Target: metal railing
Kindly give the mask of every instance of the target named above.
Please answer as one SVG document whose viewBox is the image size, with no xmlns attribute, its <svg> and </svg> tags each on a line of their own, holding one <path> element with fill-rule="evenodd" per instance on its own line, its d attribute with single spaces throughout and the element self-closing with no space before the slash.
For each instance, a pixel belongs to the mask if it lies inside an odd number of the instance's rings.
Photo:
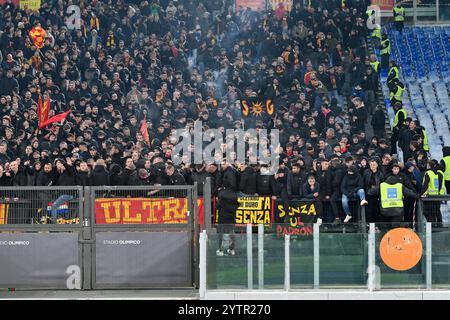
<svg viewBox="0 0 450 320">
<path fill-rule="evenodd" d="M 67 187 L 16 187 L 0 188 L 0 287 L 24 289 L 69 289 L 191 287 L 198 285 L 198 269 L 193 267 L 198 263 L 198 222 L 197 185 L 180 186 Z"/>
<path fill-rule="evenodd" d="M 66 224 L 75 225 L 80 225 L 83 217 L 83 187 L 79 186 L 77 187 L 0 187 L 0 228 L 3 225 L 37 225 L 41 224 L 56 225 L 62 225 Z"/>
</svg>

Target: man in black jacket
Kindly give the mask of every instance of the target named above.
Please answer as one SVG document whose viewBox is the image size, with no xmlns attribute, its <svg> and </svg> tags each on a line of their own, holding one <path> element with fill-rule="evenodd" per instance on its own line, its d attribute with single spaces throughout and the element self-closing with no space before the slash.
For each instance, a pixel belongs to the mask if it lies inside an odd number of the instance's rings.
<svg viewBox="0 0 450 320">
<path fill-rule="evenodd" d="M 363 179 L 365 191 L 366 189 L 366 194 L 368 194 L 368 191 L 374 188 L 378 188 L 384 180 L 384 178 L 381 172 L 378 167 L 378 163 L 377 159 L 373 158 L 369 160 L 369 168 L 364 171 Z M 380 222 L 379 213 L 380 215 L 380 202 L 379 195 L 369 195 L 367 197 L 368 205 L 366 208 L 366 219 L 368 223 Z"/>
<path fill-rule="evenodd" d="M 59 186 L 74 186 L 75 184 L 75 174 L 76 174 L 75 170 L 72 165 L 72 160 L 69 158 L 67 158 L 67 162 L 62 159 L 56 159 L 55 162 L 55 170 L 56 168 L 55 175 L 55 181 L 54 185 Z"/>
<path fill-rule="evenodd" d="M 222 183 L 222 174 L 218 169 L 218 165 L 215 163 L 211 163 L 207 165 L 207 170 L 208 176 L 206 176 L 211 178 L 211 191 L 213 196 L 217 196 L 218 189 L 221 187 Z"/>
<path fill-rule="evenodd" d="M 75 166 L 77 171 L 76 178 L 76 185 L 87 186 L 91 185 L 90 184 L 89 175 L 89 167 L 85 161 L 82 161 L 77 164 L 77 162 L 75 162 Z"/>
<path fill-rule="evenodd" d="M 288 173 L 287 182 L 287 190 L 288 196 L 290 199 L 295 198 L 301 198 L 302 196 L 302 187 L 303 185 L 306 181 L 306 174 L 305 172 L 301 170 L 301 168 L 300 164 L 296 163 L 295 162 L 292 166 L 292 171 Z"/>
<path fill-rule="evenodd" d="M 270 175 L 269 169 L 267 164 L 262 164 L 260 170 L 260 171 L 257 176 L 257 194 L 260 196 L 271 196 L 275 194 L 276 192 L 273 175 Z"/>
<path fill-rule="evenodd" d="M 52 164 L 50 163 L 45 163 L 44 166 L 43 170 L 40 171 L 36 179 L 36 186 L 48 186 L 52 184 L 53 176 L 53 171 Z"/>
<path fill-rule="evenodd" d="M 109 186 L 110 184 L 109 174 L 107 170 L 106 169 L 106 164 L 104 160 L 102 159 L 98 159 L 95 165 L 93 170 L 90 174 L 89 176 L 90 180 L 90 185 L 95 186 Z"/>
<path fill-rule="evenodd" d="M 183 175 L 177 171 L 173 165 L 174 164 L 166 164 L 166 173 L 169 179 L 169 185 L 186 185 L 186 182 Z"/>
<path fill-rule="evenodd" d="M 240 176 L 239 187 L 239 191 L 243 193 L 245 195 L 255 195 L 257 192 L 257 174 L 252 166 L 248 165 L 242 162 L 239 166 L 241 171 Z"/>
<path fill-rule="evenodd" d="M 205 164 L 198 164 L 194 165 L 194 170 L 193 168 L 191 176 L 192 180 L 192 183 L 197 182 L 198 192 L 198 196 L 203 196 L 204 192 L 203 194 L 204 185 L 206 181 L 206 176 L 207 178 L 208 174 L 205 169 Z"/>
<path fill-rule="evenodd" d="M 331 191 L 330 202 L 335 223 L 339 223 L 340 221 L 338 208 L 337 203 L 341 197 L 341 190 L 340 188 L 342 180 L 346 172 L 346 168 L 345 164 L 342 164 L 338 158 L 331 159 L 330 168 L 330 172 L 329 176 L 330 180 L 330 187 L 329 187 Z"/>
<path fill-rule="evenodd" d="M 217 208 L 219 211 L 218 224 L 219 222 L 218 230 L 220 235 L 220 241 L 219 248 L 216 252 L 216 255 L 220 256 L 229 255 L 234 255 L 235 253 L 234 247 L 233 226 L 235 222 L 236 213 L 237 207 L 238 209 L 237 192 L 238 188 L 237 183 L 236 171 L 225 159 L 222 163 L 223 181 L 222 187 L 219 189 L 218 196 Z"/>
<path fill-rule="evenodd" d="M 365 198 L 365 193 L 363 187 L 364 187 L 362 178 L 360 175 L 356 166 L 353 165 L 348 168 L 347 173 L 344 177 L 341 184 L 342 200 L 342 204 L 345 214 L 346 212 L 346 217 L 343 222 L 346 223 L 352 219 L 352 214 L 349 207 L 349 202 L 350 198 L 358 196 L 360 200 L 360 205 L 363 206 L 368 204 Z"/>
<path fill-rule="evenodd" d="M 224 160 L 222 163 L 222 170 L 223 174 L 222 183 L 222 188 L 229 189 L 233 191 L 233 192 L 237 192 L 238 190 L 237 172 L 234 168 L 228 161 Z"/>
<path fill-rule="evenodd" d="M 329 169 L 330 167 L 330 163 L 327 159 L 323 159 L 323 160 L 317 163 L 317 172 L 316 179 L 320 186 L 319 197 L 318 195 L 316 203 L 317 207 L 317 223 L 321 224 L 323 219 L 323 201 L 328 200 L 332 197 L 330 196 L 331 192 L 330 185 L 331 179 L 330 177 L 331 173 Z"/>
</svg>

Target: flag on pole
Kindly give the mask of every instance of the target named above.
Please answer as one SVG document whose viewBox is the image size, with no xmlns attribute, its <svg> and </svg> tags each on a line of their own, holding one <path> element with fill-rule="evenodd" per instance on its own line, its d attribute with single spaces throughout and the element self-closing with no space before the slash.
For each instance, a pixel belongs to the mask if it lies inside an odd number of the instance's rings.
<svg viewBox="0 0 450 320">
<path fill-rule="evenodd" d="M 46 31 L 40 26 L 35 26 L 29 31 L 29 35 L 33 42 L 36 47 L 40 49 L 44 46 L 45 39 L 46 35 Z"/>
<path fill-rule="evenodd" d="M 70 114 L 72 110 L 70 108 L 69 110 L 61 114 L 55 116 L 47 120 L 41 124 L 39 126 L 40 129 L 44 128 L 49 125 L 55 122 L 59 122 L 65 120 L 66 117 Z"/>
<path fill-rule="evenodd" d="M 48 117 L 50 109 L 50 99 L 48 96 L 44 103 L 42 100 L 41 94 L 40 96 L 39 94 L 38 103 L 38 112 L 39 128 L 41 128 L 41 126 L 44 122 L 48 120 Z"/>
<path fill-rule="evenodd" d="M 144 118 L 142 122 L 139 130 L 142 135 L 143 135 L 145 141 L 149 146 L 150 144 L 150 140 L 148 132 L 147 124 L 145 115 Z"/>
</svg>

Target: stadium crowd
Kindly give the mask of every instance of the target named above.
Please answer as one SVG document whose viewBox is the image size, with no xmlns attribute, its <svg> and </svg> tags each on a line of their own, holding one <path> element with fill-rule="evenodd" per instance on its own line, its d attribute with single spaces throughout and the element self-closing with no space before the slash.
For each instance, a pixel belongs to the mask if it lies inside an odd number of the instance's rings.
<svg viewBox="0 0 450 320">
<path fill-rule="evenodd" d="M 369 0 L 347 0 L 344 8 L 341 0 L 313 1 L 294 1 L 290 12 L 281 6 L 273 10 L 257 12 L 241 8 L 235 11 L 231 0 L 151 0 L 147 1 L 105 0 L 79 1 L 43 0 L 39 11 L 22 10 L 6 0 L 0 9 L 1 50 L 0 111 L 0 186 L 145 185 L 178 185 L 198 183 L 201 196 L 206 177 L 212 177 L 215 196 L 225 189 L 250 195 L 272 195 L 287 199 L 295 197 L 315 199 L 318 204 L 330 200 L 334 219 L 339 220 L 338 202 L 342 201 L 346 223 L 352 215 L 347 201 L 356 197 L 367 209 L 369 222 L 384 219 L 380 214 L 380 185 L 383 181 L 400 182 L 405 188 L 404 221 L 413 221 L 415 199 L 429 190 L 429 170 L 440 177 L 439 169 L 448 172 L 444 161 L 429 160 L 420 123 L 404 116 L 398 124 L 399 145 L 404 154 L 404 163 L 398 162 L 387 140 L 383 107 L 375 102 L 379 83 L 377 57 L 368 53 L 366 11 Z M 178 167 L 171 162 L 172 151 L 177 141 L 172 135 L 174 129 L 193 127 L 194 121 L 201 121 L 205 128 L 275 128 L 280 130 L 280 168 L 275 175 L 264 175 L 265 166 L 233 162 L 194 164 L 188 158 Z M 53 123 L 42 129 L 38 128 L 38 95 L 44 100 L 50 98 L 50 117 L 71 110 L 64 122 Z M 276 109 L 272 116 L 242 115 L 241 100 L 253 101 L 271 99 Z M 73 4 L 81 6 L 81 29 L 71 29 L 66 8 Z M 29 30 L 39 25 L 47 31 L 44 46 L 39 50 L 29 37 Z"/>
</svg>

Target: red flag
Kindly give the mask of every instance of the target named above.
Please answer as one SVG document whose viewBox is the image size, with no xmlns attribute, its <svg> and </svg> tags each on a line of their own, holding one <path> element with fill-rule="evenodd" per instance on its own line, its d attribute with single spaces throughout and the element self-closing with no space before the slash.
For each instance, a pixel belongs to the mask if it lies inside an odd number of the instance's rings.
<svg viewBox="0 0 450 320">
<path fill-rule="evenodd" d="M 41 95 L 39 95 L 38 102 L 38 111 L 39 127 L 41 127 L 41 124 L 47 121 L 50 109 L 50 100 L 49 96 L 43 104 Z"/>
<path fill-rule="evenodd" d="M 150 144 L 150 140 L 148 132 L 147 124 L 146 119 L 146 117 L 144 117 L 144 121 L 143 119 L 141 126 L 139 130 L 142 134 L 144 137 L 144 139 L 149 146 Z"/>
<path fill-rule="evenodd" d="M 41 124 L 39 126 L 40 129 L 44 128 L 50 124 L 55 123 L 53 122 L 58 122 L 62 121 L 70 114 L 72 110 L 70 108 L 69 110 L 61 114 L 55 116 L 47 120 Z"/>
</svg>

